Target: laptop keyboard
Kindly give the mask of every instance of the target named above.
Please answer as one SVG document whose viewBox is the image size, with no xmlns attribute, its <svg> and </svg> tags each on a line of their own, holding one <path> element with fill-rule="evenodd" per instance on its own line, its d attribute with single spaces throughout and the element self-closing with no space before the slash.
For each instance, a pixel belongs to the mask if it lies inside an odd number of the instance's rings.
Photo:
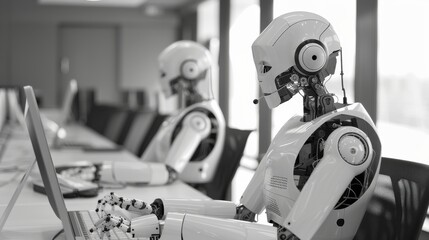
<svg viewBox="0 0 429 240">
<path fill-rule="evenodd" d="M 98 214 L 94 211 L 81 211 L 83 212 L 78 212 L 77 216 L 80 223 L 80 225 L 83 229 L 85 239 L 92 240 L 96 240 L 101 239 L 99 233 L 97 232 L 91 233 L 90 234 L 89 229 L 93 227 L 95 222 L 96 222 L 100 219 L 99 218 Z M 117 228 L 115 228 L 110 231 L 112 237 L 108 238 L 107 238 L 106 234 L 104 239 L 120 240 L 123 239 L 131 239 L 135 240 L 139 238 L 132 238 L 127 234 L 121 230 Z"/>
</svg>

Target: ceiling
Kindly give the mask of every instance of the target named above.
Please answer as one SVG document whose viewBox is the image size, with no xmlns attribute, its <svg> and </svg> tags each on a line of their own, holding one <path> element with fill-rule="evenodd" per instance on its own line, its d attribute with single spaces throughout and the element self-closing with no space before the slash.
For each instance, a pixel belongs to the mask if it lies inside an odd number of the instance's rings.
<svg viewBox="0 0 429 240">
<path fill-rule="evenodd" d="M 89 6 L 112 7 L 131 7 L 129 8 L 146 6 L 157 7 L 164 9 L 179 9 L 202 1 L 204 0 L 38 0 L 38 4 L 49 5 L 64 5 L 85 6 Z"/>
</svg>

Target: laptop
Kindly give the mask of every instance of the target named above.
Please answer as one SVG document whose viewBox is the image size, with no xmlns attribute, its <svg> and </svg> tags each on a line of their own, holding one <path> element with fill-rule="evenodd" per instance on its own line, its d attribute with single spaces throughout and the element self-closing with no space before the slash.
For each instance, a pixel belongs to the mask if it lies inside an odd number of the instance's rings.
<svg viewBox="0 0 429 240">
<path fill-rule="evenodd" d="M 76 96 L 78 89 L 77 83 L 76 79 L 72 79 L 69 84 L 66 92 L 65 92 L 63 104 L 59 112 L 56 111 L 52 112 L 48 110 L 43 112 L 44 121 L 47 127 L 54 133 L 50 143 L 53 148 L 84 148 L 91 147 L 91 144 L 89 142 L 79 141 L 75 141 L 68 139 L 64 139 L 67 133 L 65 127 L 72 116 L 72 112 L 73 102 Z"/>
<path fill-rule="evenodd" d="M 27 125 L 27 127 L 41 176 L 49 202 L 56 215 L 61 220 L 64 229 L 65 239 L 68 240 L 101 239 L 97 232 L 91 233 L 88 230 L 93 227 L 95 222 L 100 219 L 95 211 L 67 211 L 67 210 L 57 177 L 42 124 L 38 107 L 35 98 L 33 90 L 31 86 L 26 86 L 24 89 L 27 100 L 25 112 L 25 118 Z M 119 229 L 111 230 L 111 235 L 110 239 L 137 239 Z"/>
</svg>

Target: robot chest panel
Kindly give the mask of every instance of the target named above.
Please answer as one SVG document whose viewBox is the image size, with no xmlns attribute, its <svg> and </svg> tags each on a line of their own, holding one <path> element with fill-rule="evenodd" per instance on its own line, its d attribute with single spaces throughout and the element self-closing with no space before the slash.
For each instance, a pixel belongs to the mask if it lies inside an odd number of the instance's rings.
<svg viewBox="0 0 429 240">
<path fill-rule="evenodd" d="M 266 156 L 266 160 L 264 180 L 264 201 L 267 212 L 268 219 L 278 223 L 283 223 L 293 206 L 300 193 L 298 186 L 299 176 L 294 176 L 294 170 L 296 165 L 296 161 L 304 146 L 305 140 L 318 128 L 314 128 L 307 123 L 299 122 L 295 119 L 296 122 L 289 121 L 278 133 L 274 139 Z"/>
<path fill-rule="evenodd" d="M 287 216 L 299 194 L 299 191 L 296 186 L 293 174 L 294 164 L 296 156 L 293 154 L 286 154 L 278 152 L 273 152 L 268 155 L 264 180 L 264 200 L 268 216 L 270 220 L 280 221 Z"/>
</svg>

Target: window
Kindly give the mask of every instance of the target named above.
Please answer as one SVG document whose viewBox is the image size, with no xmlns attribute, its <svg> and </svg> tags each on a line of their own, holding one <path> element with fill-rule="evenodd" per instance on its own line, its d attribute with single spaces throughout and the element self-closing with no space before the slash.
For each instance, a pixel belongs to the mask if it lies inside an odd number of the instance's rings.
<svg viewBox="0 0 429 240">
<path fill-rule="evenodd" d="M 257 129 L 258 125 L 258 106 L 253 104 L 253 99 L 258 97 L 259 88 L 252 53 L 251 46 L 254 40 L 259 36 L 260 14 L 259 6 L 257 0 L 231 0 L 231 7 L 230 49 L 230 58 L 231 62 L 230 71 L 230 93 L 229 91 L 230 100 L 229 125 L 234 128 L 245 129 Z M 232 200 L 238 202 L 241 195 L 244 191 L 254 172 L 240 167 L 232 183 Z M 258 154 L 258 135 L 255 130 L 249 137 L 243 156 L 249 156 L 254 159 Z"/>
<path fill-rule="evenodd" d="M 218 64 L 219 56 L 219 1 L 215 0 L 208 0 L 199 4 L 197 10 L 197 42 L 201 43 L 211 52 L 213 65 L 212 66 L 212 88 L 215 99 L 219 102 L 219 68 Z"/>
<path fill-rule="evenodd" d="M 383 148 L 383 156 L 415 161 L 429 164 L 426 149 L 429 145 L 429 95 L 427 91 L 429 87 L 428 59 L 429 53 L 429 29 L 424 25 L 429 22 L 429 2 L 422 0 L 378 0 L 378 67 L 379 71 L 378 90 L 378 120 L 377 125 Z"/>
</svg>

